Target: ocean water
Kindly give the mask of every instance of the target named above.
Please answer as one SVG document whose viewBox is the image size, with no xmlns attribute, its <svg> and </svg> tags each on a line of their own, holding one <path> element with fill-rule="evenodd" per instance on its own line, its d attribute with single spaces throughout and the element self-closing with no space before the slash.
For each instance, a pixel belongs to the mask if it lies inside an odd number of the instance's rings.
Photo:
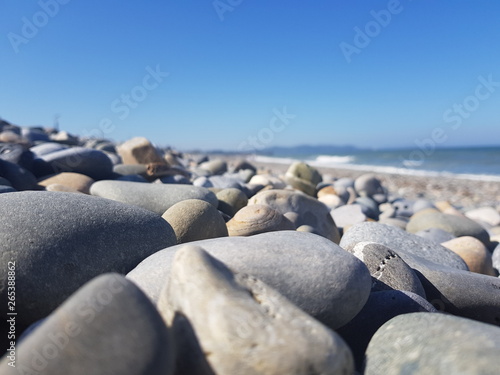
<svg viewBox="0 0 500 375">
<path fill-rule="evenodd" d="M 448 176 L 458 178 L 489 181 L 500 181 L 500 147 L 476 147 L 472 148 L 453 148 L 430 150 L 409 149 L 391 150 L 352 150 L 347 153 L 342 153 L 331 155 L 281 153 L 280 155 L 266 156 L 261 155 L 254 158 L 258 161 L 288 164 L 298 160 L 304 161 L 313 166 L 340 168 L 412 175 L 431 176 Z"/>
</svg>

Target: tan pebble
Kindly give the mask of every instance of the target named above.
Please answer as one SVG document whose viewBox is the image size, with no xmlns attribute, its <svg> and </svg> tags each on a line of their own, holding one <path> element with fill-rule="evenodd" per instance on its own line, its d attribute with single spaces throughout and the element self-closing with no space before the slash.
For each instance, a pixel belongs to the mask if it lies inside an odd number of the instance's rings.
<svg viewBox="0 0 500 375">
<path fill-rule="evenodd" d="M 53 184 L 62 185 L 74 190 L 81 192 L 85 194 L 90 194 L 90 187 L 95 181 L 91 178 L 83 174 L 71 172 L 63 172 L 45 179 L 39 181 L 39 185 L 44 186 L 48 186 Z"/>
<path fill-rule="evenodd" d="M 255 204 L 255 205 L 246 206 L 239 210 L 231 220 L 227 222 L 227 225 L 229 236 L 248 236 L 260 233 L 283 230 L 295 230 L 295 225 L 283 215 L 276 210 L 266 205 Z"/>
<path fill-rule="evenodd" d="M 441 245 L 449 249 L 461 257 L 465 262 L 469 268 L 469 271 L 492 276 L 496 276 L 493 268 L 491 254 L 481 241 L 473 237 L 467 236 L 462 236 L 443 243 Z"/>
</svg>

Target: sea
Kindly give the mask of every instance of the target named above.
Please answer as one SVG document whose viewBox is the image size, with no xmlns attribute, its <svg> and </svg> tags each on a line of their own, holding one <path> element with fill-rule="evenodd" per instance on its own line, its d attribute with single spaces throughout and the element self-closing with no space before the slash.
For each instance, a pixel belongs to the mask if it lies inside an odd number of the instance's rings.
<svg viewBox="0 0 500 375">
<path fill-rule="evenodd" d="M 354 170 L 368 170 L 376 172 L 424 176 L 444 176 L 462 179 L 490 181 L 500 181 L 500 146 L 496 147 L 469 147 L 436 149 L 432 150 L 414 149 L 366 150 L 353 149 L 346 152 L 335 152 L 335 154 L 316 154 L 312 153 L 304 154 L 294 153 L 292 148 L 289 152 L 284 151 L 271 155 L 254 155 L 254 161 L 288 164 L 298 160 L 303 161 L 313 166 L 320 167 L 342 168 Z"/>
</svg>

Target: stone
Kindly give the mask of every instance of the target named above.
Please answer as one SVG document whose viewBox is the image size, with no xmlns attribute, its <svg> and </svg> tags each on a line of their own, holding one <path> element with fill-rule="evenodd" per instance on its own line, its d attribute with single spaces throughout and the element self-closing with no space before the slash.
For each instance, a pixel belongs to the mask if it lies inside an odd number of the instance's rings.
<svg viewBox="0 0 500 375">
<path fill-rule="evenodd" d="M 35 373 L 39 375 L 94 374 L 130 374 L 145 375 L 156 374 L 160 375 L 171 374 L 174 360 L 174 352 L 170 335 L 161 317 L 155 307 L 141 291 L 134 284 L 118 274 L 106 274 L 95 278 L 77 291 L 25 338 L 16 346 L 16 369 L 21 373 Z M 7 373 L 9 359 L 5 356 L 0 365 Z"/>
<path fill-rule="evenodd" d="M 357 193 L 361 196 L 366 196 L 370 197 L 376 194 L 384 193 L 380 180 L 373 174 L 365 174 L 355 179 L 354 186 Z"/>
<path fill-rule="evenodd" d="M 58 132 L 50 135 L 49 137 L 51 141 L 57 142 L 69 145 L 78 145 L 79 141 L 78 137 L 70 134 L 66 131 L 60 131 Z"/>
<path fill-rule="evenodd" d="M 398 228 L 374 222 L 365 222 L 352 226 L 349 231 L 344 234 L 340 243 L 341 247 L 349 251 L 360 242 L 375 242 L 386 246 L 393 250 L 396 250 L 398 255 L 406 262 L 408 263 L 409 256 L 416 256 L 443 265 L 454 268 L 468 271 L 467 265 L 458 255 L 433 241 L 408 233 Z"/>
<path fill-rule="evenodd" d="M 439 202 L 435 202 L 435 206 L 441 213 L 446 214 L 462 217 L 464 216 L 460 211 L 449 202 L 447 201 L 437 201 Z"/>
<path fill-rule="evenodd" d="M 253 197 L 249 199 L 249 205 L 256 204 L 260 204 L 267 205 L 285 215 L 289 212 L 295 213 L 295 219 L 291 220 L 297 228 L 302 225 L 309 225 L 315 228 L 319 234 L 327 238 L 336 243 L 340 242 L 340 235 L 338 230 L 328 208 L 316 199 L 303 194 L 292 191 L 282 190 L 269 190 L 260 192 Z"/>
<path fill-rule="evenodd" d="M 402 218 L 383 218 L 378 221 L 381 224 L 383 224 L 396 227 L 402 229 L 402 230 L 406 230 L 406 228 L 408 221 L 407 221 Z"/>
<path fill-rule="evenodd" d="M 45 187 L 46 192 L 47 191 L 58 192 L 77 193 L 80 194 L 85 194 L 73 188 L 65 185 L 54 183 L 56 184 L 50 184 Z"/>
<path fill-rule="evenodd" d="M 425 299 L 426 297 L 425 291 L 417 275 L 396 252 L 383 245 L 371 242 L 360 242 L 354 246 L 350 252 L 359 259 L 367 266 L 372 278 L 372 293 L 387 290 L 398 290 L 411 292 L 420 296 Z"/>
<path fill-rule="evenodd" d="M 215 194 L 204 188 L 189 185 L 175 184 L 149 184 L 137 182 L 104 180 L 94 183 L 91 187 L 91 194 L 97 196 L 144 208 L 161 215 L 172 206 L 176 203 L 188 199 L 200 199 L 208 202 L 215 207 L 219 204 Z"/>
<path fill-rule="evenodd" d="M 420 312 L 438 312 L 433 306 L 421 296 L 407 291 L 393 290 L 387 290 L 371 293 L 367 302 L 361 311 L 346 325 L 338 329 L 337 332 L 347 343 L 352 350 L 357 370 L 362 371 L 363 364 L 365 357 L 365 352 L 372 337 L 381 326 L 391 319 L 399 315 Z"/>
<path fill-rule="evenodd" d="M 341 206 L 345 205 L 345 204 L 339 196 L 331 194 L 325 194 L 318 198 L 318 201 L 324 204 L 331 210 L 333 210 Z"/>
<path fill-rule="evenodd" d="M 355 199 L 354 204 L 356 204 L 360 205 L 364 214 L 368 217 L 375 220 L 378 220 L 380 212 L 378 206 L 378 204 L 372 199 L 369 197 L 363 196 Z"/>
<path fill-rule="evenodd" d="M 344 202 L 348 202 L 349 201 L 351 196 L 351 192 L 355 195 L 354 200 L 357 196 L 354 187 L 355 180 L 354 180 L 350 178 L 340 178 L 333 183 L 333 186 L 339 197 L 341 197 Z"/>
<path fill-rule="evenodd" d="M 477 209 L 466 211 L 465 216 L 473 220 L 485 222 L 490 225 L 494 227 L 500 225 L 500 214 L 495 208 L 491 207 L 482 207 Z"/>
<path fill-rule="evenodd" d="M 434 204 L 432 202 L 425 199 L 417 199 L 413 204 L 413 212 L 416 213 L 422 210 L 430 208 L 436 208 Z"/>
<path fill-rule="evenodd" d="M 402 374 L 425 375 L 432 374 L 467 374 L 473 375 L 498 373 L 500 346 L 500 328 L 466 319 L 449 315 L 421 312 L 400 315 L 388 321 L 376 332 L 369 344 L 366 353 L 365 375 L 374 375 L 385 374 L 389 375 Z"/>
<path fill-rule="evenodd" d="M 148 165 L 146 164 L 119 164 L 114 166 L 113 167 L 113 171 L 114 173 L 122 176 L 135 175 L 140 175 L 143 177 L 147 176 Z"/>
<path fill-rule="evenodd" d="M 497 274 L 500 273 L 500 244 L 496 246 L 492 253 L 492 264 L 494 268 L 497 272 Z"/>
<path fill-rule="evenodd" d="M 212 176 L 201 176 L 197 178 L 193 181 L 193 185 L 201 187 L 209 188 L 213 187 L 223 189 L 231 188 L 235 188 L 240 189 L 242 186 L 242 181 L 234 178 L 228 177 L 224 175 L 223 176 L 219 175 L 214 175 Z"/>
<path fill-rule="evenodd" d="M 227 225 L 229 236 L 249 236 L 266 232 L 286 230 L 294 230 L 295 228 L 294 224 L 278 211 L 268 206 L 255 204 L 256 205 L 247 206 L 238 211 L 232 219 L 227 222 Z"/>
<path fill-rule="evenodd" d="M 415 202 L 413 201 L 408 200 L 404 199 L 398 199 L 392 203 L 393 208 L 394 206 L 395 212 L 395 216 L 397 217 L 401 217 L 410 218 L 415 212 L 413 207 L 414 207 Z"/>
<path fill-rule="evenodd" d="M 428 229 L 416 232 L 415 235 L 424 238 L 431 240 L 437 243 L 442 243 L 453 239 L 456 238 L 454 235 L 442 229 L 436 228 L 430 228 Z"/>
<path fill-rule="evenodd" d="M 35 176 L 31 172 L 20 166 L 16 164 L 0 159 L 0 176 L 8 180 L 14 189 L 19 190 L 39 190 L 40 188 L 37 182 Z"/>
<path fill-rule="evenodd" d="M 219 202 L 218 205 L 218 209 L 223 212 L 232 217 L 241 209 L 247 205 L 248 199 L 246 195 L 240 189 L 232 188 L 228 188 L 222 190 L 216 194 L 216 196 Z"/>
<path fill-rule="evenodd" d="M 221 175 L 226 172 L 227 172 L 227 164 L 224 160 L 217 159 L 213 160 L 205 161 L 198 166 L 199 168 L 208 172 L 212 175 Z"/>
<path fill-rule="evenodd" d="M 320 173 L 313 167 L 303 162 L 295 162 L 290 165 L 287 171 L 284 178 L 286 183 L 290 185 L 294 188 L 299 190 L 311 196 L 316 196 L 316 187 L 322 180 Z"/>
<path fill-rule="evenodd" d="M 321 188 L 317 191 L 317 195 L 318 199 L 326 195 L 333 195 L 338 196 L 338 194 L 333 186 L 334 185 L 329 184 Z"/>
<path fill-rule="evenodd" d="M 31 127 L 32 128 L 22 127 L 21 129 L 21 133 L 22 137 L 26 138 L 29 142 L 34 143 L 38 141 L 46 142 L 50 141 L 49 135 L 42 130 L 44 129 Z"/>
<path fill-rule="evenodd" d="M 39 144 L 31 147 L 30 150 L 36 157 L 40 157 L 44 155 L 63 150 L 68 149 L 68 146 L 53 142 L 47 142 L 45 143 Z"/>
<path fill-rule="evenodd" d="M 77 191 L 81 192 L 85 194 L 90 194 L 90 187 L 95 181 L 91 178 L 83 174 L 76 173 L 70 172 L 63 172 L 54 176 L 46 178 L 40 181 L 39 180 L 39 185 L 46 187 L 53 184 L 59 184 L 70 188 Z"/>
<path fill-rule="evenodd" d="M 62 172 L 72 172 L 84 174 L 96 180 L 104 179 L 111 177 L 113 165 L 110 159 L 104 152 L 96 150 L 80 147 L 73 147 L 43 155 L 34 161 L 35 176 L 40 177 L 56 174 Z"/>
<path fill-rule="evenodd" d="M 330 212 L 333 219 L 336 225 L 339 229 L 359 223 L 366 221 L 367 217 L 363 212 L 363 210 L 361 206 L 357 204 L 353 204 L 351 205 L 346 205 L 339 207 L 335 209 Z"/>
<path fill-rule="evenodd" d="M 234 172 L 237 172 L 241 170 L 250 170 L 256 173 L 257 169 L 255 166 L 246 160 L 243 159 L 239 159 L 241 160 L 237 160 L 234 164 L 233 169 Z"/>
<path fill-rule="evenodd" d="M 250 179 L 249 184 L 254 185 L 270 186 L 274 189 L 283 189 L 286 187 L 286 183 L 276 176 L 271 174 L 257 174 Z"/>
<path fill-rule="evenodd" d="M 228 266 L 234 272 L 247 273 L 258 278 L 276 290 L 300 308 L 329 327 L 335 329 L 347 323 L 359 312 L 367 300 L 371 287 L 371 277 L 365 265 L 355 257 L 327 239 L 314 234 L 291 231 L 281 231 L 259 234 L 247 237 L 228 237 L 192 242 L 193 245 L 199 246 Z M 169 274 L 174 255 L 182 245 L 167 248 L 154 254 L 146 259 L 126 276 L 136 283 L 153 301 L 157 301 L 162 286 Z"/>
<path fill-rule="evenodd" d="M 493 269 L 491 254 L 482 242 L 473 237 L 467 236 L 459 237 L 442 243 L 441 245 L 449 249 L 459 255 L 466 263 L 470 271 L 487 275 L 495 276 L 495 273 Z"/>
<path fill-rule="evenodd" d="M 226 225 L 222 217 L 215 206 L 205 201 L 197 199 L 186 199 L 175 204 L 168 209 L 162 216 L 172 227 L 175 233 L 178 244 L 206 239 L 228 236 Z"/>
<path fill-rule="evenodd" d="M 489 234 L 483 227 L 474 221 L 466 217 L 440 213 L 430 212 L 423 214 L 423 210 L 421 213 L 412 217 L 409 222 L 407 228 L 407 232 L 414 233 L 431 228 L 437 228 L 442 229 L 452 234 L 456 237 L 469 236 L 475 237 L 488 247 L 489 243 Z"/>
<path fill-rule="evenodd" d="M 31 151 L 27 150 L 23 145 L 18 144 L 4 143 L 0 143 L 0 159 L 11 163 L 16 164 L 25 169 L 31 171 L 33 167 L 33 163 L 34 155 Z"/>
<path fill-rule="evenodd" d="M 167 284 L 162 291 L 158 303 L 158 309 L 168 324 L 173 325 L 175 314 L 183 316 L 194 330 L 200 349 L 197 354 L 190 350 L 194 345 L 177 346 L 179 355 L 192 359 L 203 357 L 208 362 L 214 373 L 225 375 L 281 374 L 285 375 L 312 374 L 345 374 L 353 372 L 353 363 L 350 349 L 337 334 L 312 318 L 287 300 L 283 296 L 254 276 L 240 273 L 233 274 L 225 265 L 197 246 L 186 246 L 180 248 L 175 254 Z"/>
<path fill-rule="evenodd" d="M 118 153 L 122 159 L 123 164 L 137 164 L 160 163 L 166 163 L 160 152 L 153 146 L 149 140 L 143 137 L 135 137 L 123 143 L 117 147 Z"/>
<path fill-rule="evenodd" d="M 8 262 L 16 262 L 16 289 L 21 292 L 16 295 L 16 310 L 23 312 L 16 317 L 16 329 L 20 332 L 32 323 L 46 316 L 65 300 L 68 296 L 90 279 L 105 272 L 116 272 L 125 274 L 131 270 L 141 261 L 158 250 L 176 244 L 175 234 L 169 224 L 159 216 L 143 209 L 100 198 L 79 194 L 39 191 L 0 194 L 0 254 L 0 300 L 6 301 L 7 295 Z M 1 329 L 5 328 L 2 322 Z"/>
<path fill-rule="evenodd" d="M 17 190 L 10 186 L 4 185 L 0 185 L 0 194 L 14 192 L 18 191 Z"/>
</svg>

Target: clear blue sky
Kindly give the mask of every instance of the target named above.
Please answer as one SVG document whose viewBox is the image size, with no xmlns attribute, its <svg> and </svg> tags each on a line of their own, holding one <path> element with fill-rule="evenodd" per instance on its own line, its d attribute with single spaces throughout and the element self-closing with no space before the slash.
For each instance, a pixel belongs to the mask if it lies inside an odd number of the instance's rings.
<svg viewBox="0 0 500 375">
<path fill-rule="evenodd" d="M 20 125 L 52 125 L 54 114 L 60 114 L 60 127 L 75 134 L 100 134 L 118 141 L 142 134 L 156 143 L 182 149 L 236 149 L 251 136 L 267 147 L 300 144 L 351 144 L 363 147 L 413 146 L 415 141 L 431 137 L 435 128 L 441 128 L 447 137 L 442 146 L 500 144 L 500 1 L 436 1 L 424 0 L 376 1 L 190 0 L 177 1 L 57 0 L 28 1 L 2 0 L 0 4 L 0 117 Z M 285 110 L 291 116 L 284 124 L 274 113 Z M 363 38 L 357 30 L 371 35 Z M 460 113 L 455 104 L 464 106 Z"/>
</svg>

